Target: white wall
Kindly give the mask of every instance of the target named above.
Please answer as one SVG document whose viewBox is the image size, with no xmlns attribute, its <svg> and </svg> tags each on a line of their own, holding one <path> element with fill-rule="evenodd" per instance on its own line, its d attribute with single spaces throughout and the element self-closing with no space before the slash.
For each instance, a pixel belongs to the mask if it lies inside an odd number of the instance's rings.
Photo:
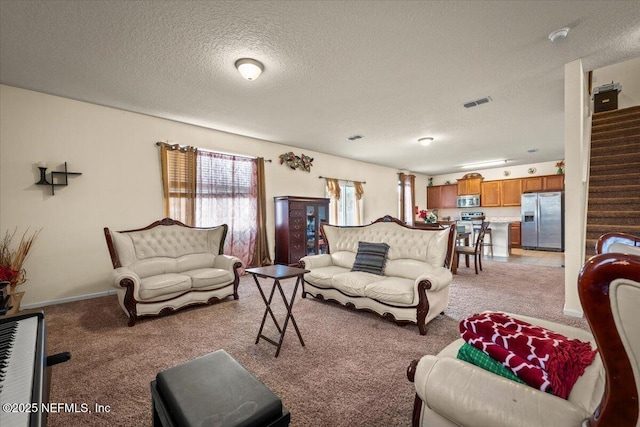
<svg viewBox="0 0 640 427">
<path fill-rule="evenodd" d="M 319 175 L 367 182 L 365 189 L 364 220 L 368 223 L 386 214 L 397 216 L 397 170 L 309 151 L 303 152 L 314 158 L 311 174 L 279 165 L 278 155 L 290 151 L 300 155 L 301 149 L 186 124 L 6 86 L 0 84 L 0 233 L 17 228 L 19 234 L 28 228 L 42 231 L 26 264 L 28 281 L 20 287 L 26 292 L 23 304 L 31 304 L 76 297 L 110 290 L 109 278 L 112 268 L 103 233 L 103 227 L 119 230 L 145 226 L 163 216 L 161 174 L 157 141 L 169 141 L 223 152 L 265 157 L 274 161 L 265 165 L 269 240 L 272 257 L 274 245 L 273 196 L 287 195 L 324 197 L 324 180 L 318 179 Z M 38 161 L 47 161 L 50 170 L 61 170 L 64 162 L 68 162 L 70 171 L 82 172 L 81 176 L 69 178 L 69 186 L 57 188 L 53 197 L 49 187 L 35 185 L 39 177 Z"/>
</svg>

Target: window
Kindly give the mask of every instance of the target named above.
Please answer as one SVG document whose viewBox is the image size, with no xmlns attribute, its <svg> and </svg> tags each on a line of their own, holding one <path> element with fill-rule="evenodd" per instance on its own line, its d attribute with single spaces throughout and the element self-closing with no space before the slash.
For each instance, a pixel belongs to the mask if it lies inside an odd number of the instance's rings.
<svg viewBox="0 0 640 427">
<path fill-rule="evenodd" d="M 247 266 L 270 264 L 266 242 L 266 233 L 259 229 L 259 215 L 263 215 L 264 207 L 258 208 L 264 197 L 259 198 L 258 193 L 264 187 L 263 178 L 258 178 L 258 169 L 264 167 L 258 159 L 219 153 L 187 147 L 162 145 L 161 156 L 163 171 L 163 185 L 165 197 L 165 215 L 192 226 L 201 227 L 211 227 L 227 223 L 228 230 L 225 242 L 224 253 L 236 256 Z"/>
<path fill-rule="evenodd" d="M 346 226 L 360 225 L 363 221 L 362 214 L 362 210 L 363 200 L 362 195 L 358 199 L 357 183 L 350 181 L 342 181 L 338 181 L 339 187 L 338 198 L 336 199 L 335 194 L 327 189 L 327 197 L 330 197 L 330 223 L 335 225 Z"/>
</svg>

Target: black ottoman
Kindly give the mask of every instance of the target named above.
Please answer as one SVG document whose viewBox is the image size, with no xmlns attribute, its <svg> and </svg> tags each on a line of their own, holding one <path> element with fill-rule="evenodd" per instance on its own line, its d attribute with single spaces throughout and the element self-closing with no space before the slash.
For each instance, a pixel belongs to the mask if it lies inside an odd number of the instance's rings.
<svg viewBox="0 0 640 427">
<path fill-rule="evenodd" d="M 266 386 L 223 350 L 219 350 L 191 361 L 168 369 L 157 374 L 156 380 L 151 382 L 151 388 L 153 411 L 153 427 L 189 427 L 266 426 L 277 427 L 289 425 L 290 413 L 283 407 L 280 399 Z"/>
</svg>

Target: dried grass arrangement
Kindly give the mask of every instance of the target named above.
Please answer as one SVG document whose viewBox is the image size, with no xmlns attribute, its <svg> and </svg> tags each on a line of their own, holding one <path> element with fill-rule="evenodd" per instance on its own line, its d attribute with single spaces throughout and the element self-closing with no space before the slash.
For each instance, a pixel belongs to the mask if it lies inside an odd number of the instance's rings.
<svg viewBox="0 0 640 427">
<path fill-rule="evenodd" d="M 41 231 L 39 229 L 28 237 L 28 229 L 22 236 L 18 244 L 17 249 L 12 250 L 12 243 L 17 231 L 17 229 L 12 232 L 6 231 L 4 236 L 0 243 L 0 281 L 5 281 L 9 282 L 10 293 L 14 292 L 16 287 L 26 281 L 26 272 L 23 266 L 30 253 L 31 249 Z"/>
</svg>

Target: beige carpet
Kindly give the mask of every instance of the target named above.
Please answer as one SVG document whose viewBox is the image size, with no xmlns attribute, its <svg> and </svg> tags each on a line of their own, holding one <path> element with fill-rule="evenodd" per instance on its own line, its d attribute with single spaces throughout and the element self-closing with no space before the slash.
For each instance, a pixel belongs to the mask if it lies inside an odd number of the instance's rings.
<svg viewBox="0 0 640 427">
<path fill-rule="evenodd" d="M 110 413 L 59 413 L 50 415 L 49 426 L 151 426 L 151 405 L 149 385 L 159 371 L 218 349 L 224 349 L 273 390 L 291 412 L 291 426 L 410 426 L 414 394 L 413 385 L 406 378 L 406 369 L 412 359 L 437 352 L 458 336 L 456 323 L 464 317 L 486 309 L 511 311 L 584 327 L 585 320 L 566 317 L 562 313 L 564 271 L 560 268 L 529 266 L 488 261 L 479 276 L 463 266 L 454 278 L 449 309 L 429 324 L 428 336 L 420 336 L 416 326 L 400 327 L 371 314 L 350 311 L 335 304 L 297 297 L 293 310 L 307 347 L 301 347 L 293 329 L 288 330 L 280 356 L 274 359 L 275 348 L 264 341 L 254 344 L 263 310 L 263 304 L 251 278 L 243 277 L 239 290 L 240 298 L 212 306 L 184 311 L 168 317 L 141 321 L 132 328 L 126 326 L 127 320 L 114 297 L 99 298 L 45 308 L 48 354 L 64 351 L 73 353 L 70 361 L 54 368 L 50 402 L 86 404 L 93 410 L 95 404 L 109 405 Z M 291 291 L 293 282 L 285 280 L 285 290 Z"/>
</svg>

